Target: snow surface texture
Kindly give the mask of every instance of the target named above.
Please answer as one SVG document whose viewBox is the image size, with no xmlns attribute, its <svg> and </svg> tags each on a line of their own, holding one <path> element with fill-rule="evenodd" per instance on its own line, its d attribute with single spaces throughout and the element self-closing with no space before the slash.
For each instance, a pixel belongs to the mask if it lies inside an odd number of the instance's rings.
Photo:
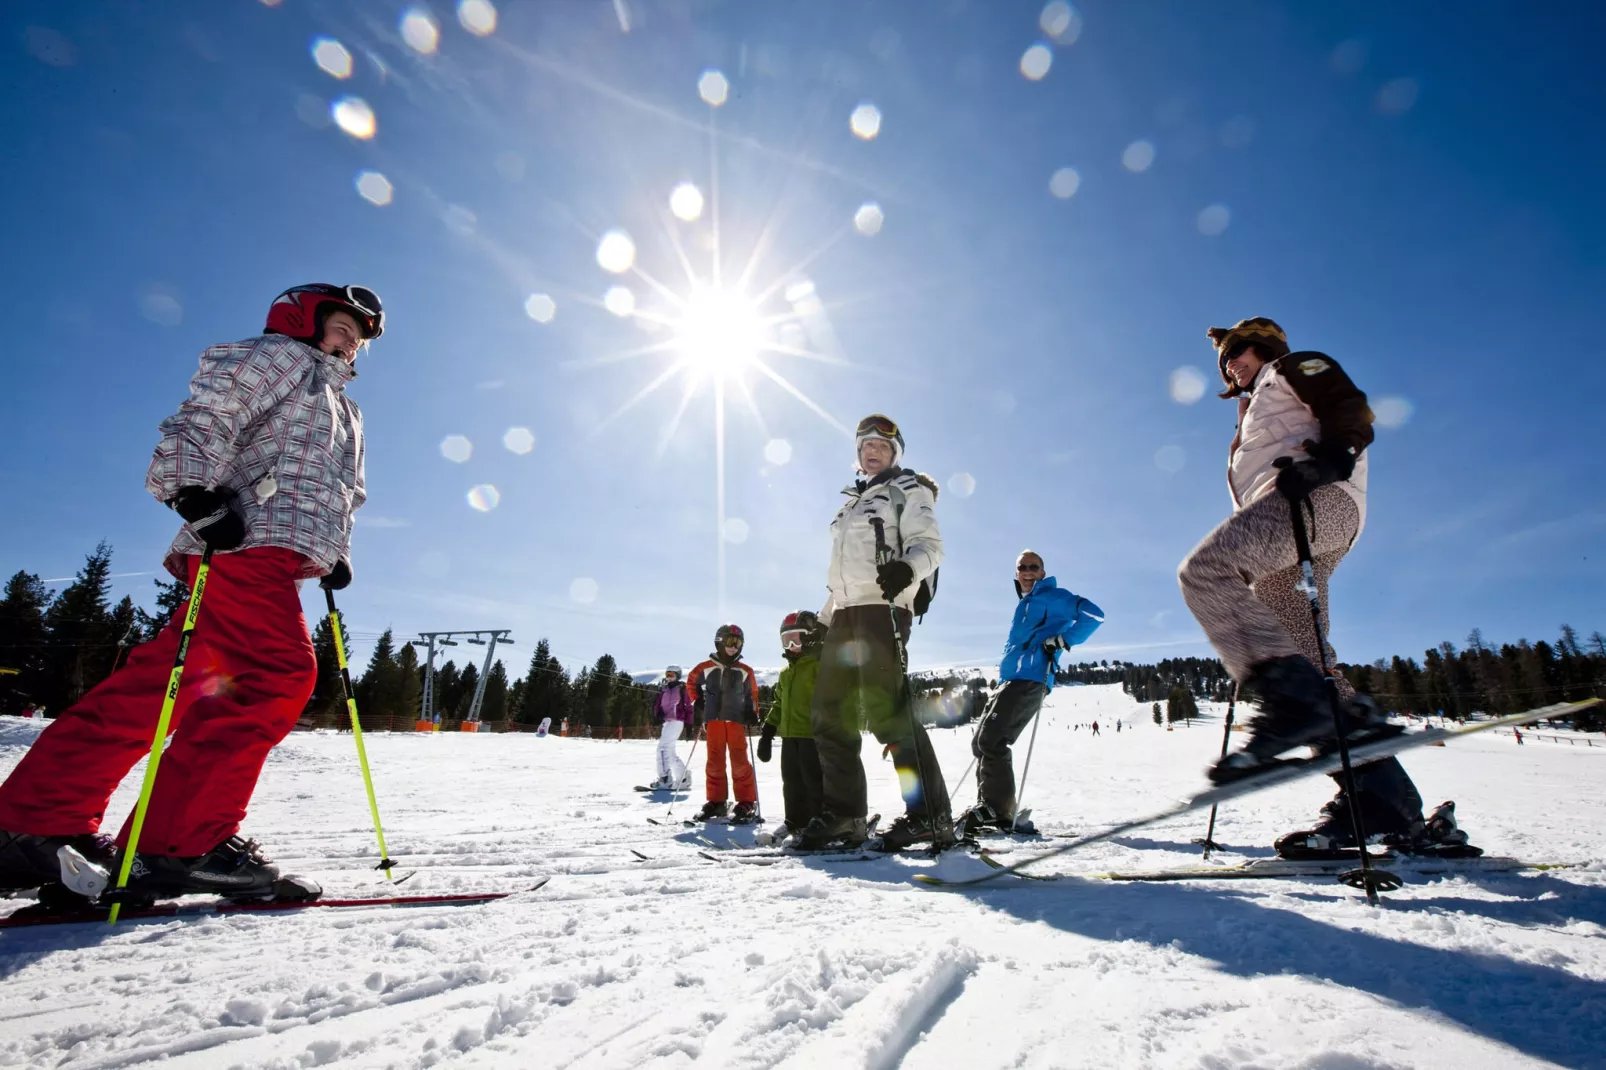
<svg viewBox="0 0 1606 1070">
<path fill-rule="evenodd" d="M 1407 763 L 1429 803 L 1455 797 L 1462 823 L 1489 853 L 1579 865 L 1559 871 L 1413 878 L 1379 910 L 1328 879 L 1133 885 L 1090 879 L 1003 881 L 966 893 L 931 890 L 910 881 L 930 861 L 898 858 L 848 864 L 796 858 L 765 866 L 701 859 L 696 831 L 648 824 L 669 808 L 630 789 L 651 775 L 654 744 L 513 736 L 375 734 L 366 738 L 392 855 L 413 871 L 406 893 L 517 889 L 550 874 L 546 888 L 489 905 L 199 918 L 0 932 L 0 1065 L 79 1068 L 380 1067 L 1151 1067 L 1373 1070 L 1606 1065 L 1606 866 L 1599 860 L 1606 819 L 1606 747 L 1518 745 L 1509 734 L 1411 754 Z M 1044 831 L 1097 829 L 1190 792 L 1220 745 L 1220 711 L 1169 733 L 1112 686 L 1057 689 L 1045 711 L 1024 801 Z M 271 755 L 246 826 L 287 869 L 318 877 L 332 896 L 381 893 L 371 827 L 349 735 L 297 733 Z M 1330 785 L 1313 781 L 1264 794 L 1221 813 L 1216 834 L 1228 862 L 1269 855 L 1274 836 L 1309 823 Z M 1046 872 L 1081 873 L 1197 864 L 1201 816 L 1055 860 Z M 873 807 L 890 819 L 900 808 L 892 772 L 867 741 Z M 38 727 L 11 720 L 0 727 L 0 772 L 14 767 Z M 969 730 L 938 731 L 938 751 L 950 779 L 967 765 Z M 779 820 L 779 762 L 759 766 L 761 797 Z M 755 830 L 710 828 L 714 841 L 750 843 Z M 137 768 L 111 808 L 119 816 L 133 804 Z M 968 875 L 982 863 L 950 856 L 941 871 Z M 673 807 L 678 818 L 703 800 L 699 789 Z"/>
</svg>

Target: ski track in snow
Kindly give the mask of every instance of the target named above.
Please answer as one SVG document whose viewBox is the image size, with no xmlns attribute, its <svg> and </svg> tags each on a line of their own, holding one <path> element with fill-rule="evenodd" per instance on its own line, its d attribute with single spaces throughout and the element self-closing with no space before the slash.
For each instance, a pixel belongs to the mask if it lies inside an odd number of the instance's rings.
<svg viewBox="0 0 1606 1070">
<path fill-rule="evenodd" d="M 388 842 L 406 893 L 515 890 L 551 875 L 546 887 L 483 905 L 187 918 L 0 931 L 0 1066 L 89 1068 L 514 1067 L 572 1068 L 683 1067 L 1146 1067 L 1365 1070 L 1606 1065 L 1606 863 L 1606 748 L 1518 746 L 1509 735 L 1414 752 L 1405 760 L 1429 804 L 1455 797 L 1461 822 L 1489 853 L 1575 866 L 1546 872 L 1415 876 L 1379 910 L 1330 879 L 1132 885 L 1089 879 L 1001 882 L 962 892 L 931 891 L 910 880 L 932 861 L 897 857 L 848 865 L 804 857 L 762 866 L 701 858 L 697 831 L 647 823 L 670 805 L 629 790 L 651 771 L 653 744 L 516 736 L 374 734 L 366 737 Z M 1166 732 L 1113 686 L 1060 688 L 1046 707 L 1025 801 L 1044 831 L 1094 830 L 1195 790 L 1220 744 L 1220 708 L 1192 727 Z M 350 736 L 297 733 L 271 754 L 246 827 L 285 868 L 320 878 L 330 896 L 386 894 Z M 1274 837 L 1311 821 L 1331 785 L 1306 781 L 1224 808 L 1215 831 L 1227 862 L 1269 855 Z M 1188 817 L 1045 863 L 1043 873 L 1075 874 L 1197 864 L 1203 817 Z M 875 809 L 890 818 L 900 810 L 894 776 L 872 741 L 864 747 Z M 38 728 L 16 720 L 0 724 L 0 774 L 13 768 Z M 950 778 L 968 762 L 969 728 L 935 733 Z M 779 762 L 758 767 L 770 824 L 780 818 Z M 756 828 L 708 828 L 717 845 L 750 845 Z M 934 870 L 955 877 L 980 871 L 976 860 L 949 855 Z M 698 786 L 674 803 L 670 822 L 695 812 L 703 798 Z M 141 767 L 113 800 L 118 816 L 132 807 Z M 1071 727 L 1099 719 L 1103 736 Z M 961 806 L 975 789 L 951 784 Z"/>
</svg>

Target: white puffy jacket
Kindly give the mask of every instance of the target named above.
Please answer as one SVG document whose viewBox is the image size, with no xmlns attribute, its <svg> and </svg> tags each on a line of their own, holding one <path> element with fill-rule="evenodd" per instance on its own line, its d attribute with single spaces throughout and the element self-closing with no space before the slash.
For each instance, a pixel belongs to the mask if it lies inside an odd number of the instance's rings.
<svg viewBox="0 0 1606 1070">
<path fill-rule="evenodd" d="M 1361 392 L 1331 357 L 1311 351 L 1295 352 L 1263 367 L 1249 394 L 1240 399 L 1240 426 L 1230 454 L 1228 481 L 1236 509 L 1241 509 L 1274 490 L 1277 473 L 1274 463 L 1279 457 L 1306 458 L 1305 441 L 1331 441 L 1354 450 L 1357 460 L 1350 478 L 1337 484 L 1355 500 L 1364 526 L 1368 461 L 1365 450 L 1372 440 L 1371 413 Z"/>
<path fill-rule="evenodd" d="M 882 520 L 885 537 L 895 556 L 911 566 L 915 579 L 894 601 L 899 608 L 911 609 L 921 582 L 931 576 L 942 564 L 943 547 L 934 512 L 935 485 L 902 468 L 886 471 L 874 479 L 843 488 L 848 499 L 831 523 L 832 549 L 827 583 L 829 596 L 820 618 L 828 622 L 835 609 L 867 604 L 885 603 L 877 578 L 877 544 L 873 519 Z"/>
</svg>

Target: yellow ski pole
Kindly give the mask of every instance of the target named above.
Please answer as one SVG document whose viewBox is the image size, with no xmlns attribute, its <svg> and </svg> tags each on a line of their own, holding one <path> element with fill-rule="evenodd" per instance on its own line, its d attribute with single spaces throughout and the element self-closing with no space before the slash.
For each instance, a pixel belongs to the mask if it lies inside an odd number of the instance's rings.
<svg viewBox="0 0 1606 1070">
<path fill-rule="evenodd" d="M 342 683 L 364 783 L 377 837 L 381 860 L 375 868 L 384 871 L 388 880 L 394 880 L 392 869 L 395 863 L 389 858 L 373 785 L 344 645 L 343 631 L 332 590 L 325 587 L 326 600 Z"/>
<path fill-rule="evenodd" d="M 115 887 L 119 891 L 126 888 L 149 803 L 176 701 L 191 639 L 209 574 L 213 551 L 209 546 L 203 554 L 190 597 L 170 677 L 154 735 L 148 763 L 137 802 Z M 115 924 L 119 917 L 121 903 L 113 898 L 107 924 Z"/>
</svg>

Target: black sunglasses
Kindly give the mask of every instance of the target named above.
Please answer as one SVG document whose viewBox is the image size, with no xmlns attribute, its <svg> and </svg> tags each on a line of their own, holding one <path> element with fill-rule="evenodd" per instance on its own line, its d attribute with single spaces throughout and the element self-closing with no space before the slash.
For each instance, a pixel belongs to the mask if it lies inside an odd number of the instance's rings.
<svg viewBox="0 0 1606 1070">
<path fill-rule="evenodd" d="M 1016 571 L 1023 572 L 1041 572 L 1044 567 L 1040 564 L 1019 564 Z"/>
</svg>

